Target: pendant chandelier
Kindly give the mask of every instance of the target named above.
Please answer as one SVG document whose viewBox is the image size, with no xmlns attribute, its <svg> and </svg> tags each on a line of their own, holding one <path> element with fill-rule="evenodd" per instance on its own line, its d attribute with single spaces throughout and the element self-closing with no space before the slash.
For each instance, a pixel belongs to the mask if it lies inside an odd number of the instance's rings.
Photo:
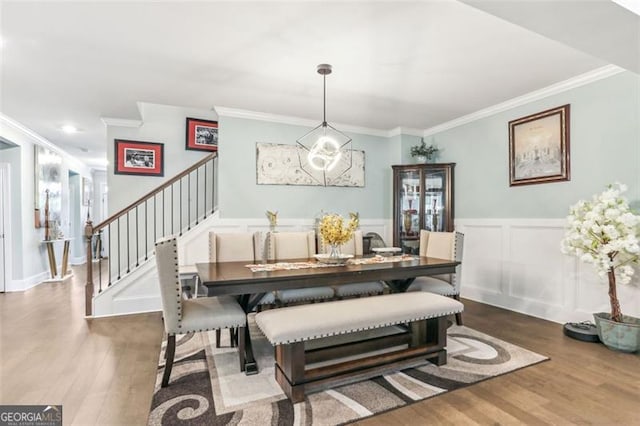
<svg viewBox="0 0 640 426">
<path fill-rule="evenodd" d="M 332 72 L 332 66 L 328 64 L 319 64 L 316 71 L 323 76 L 323 120 L 321 124 L 297 140 L 298 154 L 301 169 L 321 185 L 330 185 L 351 168 L 352 164 L 351 138 L 350 138 L 327 123 L 326 118 L 326 76 Z"/>
</svg>

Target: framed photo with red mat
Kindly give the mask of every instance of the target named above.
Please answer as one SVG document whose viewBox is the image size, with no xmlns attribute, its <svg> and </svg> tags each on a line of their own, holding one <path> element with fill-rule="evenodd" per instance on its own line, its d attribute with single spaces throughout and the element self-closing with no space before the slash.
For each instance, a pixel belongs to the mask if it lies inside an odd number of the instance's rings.
<svg viewBox="0 0 640 426">
<path fill-rule="evenodd" d="M 186 149 L 190 150 L 209 151 L 218 151 L 218 122 L 187 117 L 186 120 Z"/>
<path fill-rule="evenodd" d="M 127 140 L 115 139 L 115 162 L 114 173 L 117 174 L 147 176 L 156 176 L 160 177 L 164 176 L 164 144 L 158 143 L 144 142 Z"/>
</svg>

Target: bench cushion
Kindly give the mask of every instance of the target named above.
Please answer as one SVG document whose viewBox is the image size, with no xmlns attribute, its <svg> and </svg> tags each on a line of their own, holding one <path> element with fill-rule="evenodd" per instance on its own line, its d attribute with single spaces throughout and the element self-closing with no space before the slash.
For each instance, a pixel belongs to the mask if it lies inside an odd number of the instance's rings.
<svg viewBox="0 0 640 426">
<path fill-rule="evenodd" d="M 386 295 L 363 298 L 281 308 L 258 313 L 255 318 L 257 324 L 272 345 L 286 344 L 393 325 L 449 315 L 463 311 L 463 304 L 450 298 L 431 293 L 413 292 Z"/>
</svg>

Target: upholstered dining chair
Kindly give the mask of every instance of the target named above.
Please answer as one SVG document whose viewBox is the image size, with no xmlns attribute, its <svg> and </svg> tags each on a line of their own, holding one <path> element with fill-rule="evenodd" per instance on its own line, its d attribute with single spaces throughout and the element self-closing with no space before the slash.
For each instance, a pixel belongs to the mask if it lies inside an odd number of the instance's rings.
<svg viewBox="0 0 640 426">
<path fill-rule="evenodd" d="M 268 232 L 266 240 L 267 259 L 277 261 L 296 259 L 299 260 L 306 260 L 312 257 L 316 254 L 315 231 L 309 231 L 307 232 Z M 280 290 L 276 291 L 276 296 L 278 300 L 284 304 L 301 301 L 312 301 L 330 299 L 334 297 L 334 291 L 332 287 L 327 286 L 325 287 L 318 287 Z"/>
<path fill-rule="evenodd" d="M 221 262 L 244 261 L 251 263 L 256 262 L 261 256 L 261 233 L 258 232 L 254 233 L 217 233 L 210 230 L 209 237 L 209 262 Z M 274 292 L 269 292 L 260 300 L 259 305 L 270 305 L 275 303 L 275 296 Z"/>
<path fill-rule="evenodd" d="M 450 260 L 462 261 L 463 252 L 464 234 L 457 232 L 432 232 L 421 229 L 420 236 L 420 255 L 424 256 Z M 461 274 L 462 265 L 461 264 L 456 267 L 455 273 L 431 276 L 417 277 L 406 291 L 425 291 L 451 297 L 459 301 L 460 292 Z M 456 323 L 462 326 L 462 313 L 456 314 Z"/>
<path fill-rule="evenodd" d="M 246 314 L 236 300 L 231 296 L 213 297 L 206 297 L 194 299 L 184 299 L 182 295 L 181 282 L 179 275 L 177 247 L 177 241 L 175 235 L 159 240 L 155 243 L 156 259 L 165 330 L 167 334 L 167 345 L 165 355 L 165 367 L 161 384 L 162 388 L 168 386 L 175 355 L 176 341 L 176 334 L 214 330 L 225 328 L 238 329 L 239 335 L 243 335 L 246 324 Z M 239 354 L 241 369 L 244 364 L 244 354 Z"/>
<path fill-rule="evenodd" d="M 345 284 L 333 286 L 335 292 L 335 296 L 341 299 L 345 297 L 362 296 L 368 296 L 382 294 L 386 288 L 385 284 L 379 281 L 373 282 L 365 282 L 361 283 Z M 341 246 L 341 252 L 344 254 L 350 254 L 360 256 L 363 254 L 363 232 L 357 229 L 351 239 Z M 320 245 L 322 253 L 328 253 L 330 249 L 328 245 L 321 242 Z"/>
</svg>

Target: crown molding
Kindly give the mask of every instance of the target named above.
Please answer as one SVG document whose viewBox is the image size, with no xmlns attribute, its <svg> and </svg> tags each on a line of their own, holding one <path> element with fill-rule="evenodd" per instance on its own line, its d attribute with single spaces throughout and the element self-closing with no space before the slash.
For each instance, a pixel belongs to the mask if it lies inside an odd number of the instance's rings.
<svg viewBox="0 0 640 426">
<path fill-rule="evenodd" d="M 421 137 L 423 136 L 424 130 L 420 129 L 404 127 L 399 126 L 388 131 L 386 135 L 388 137 L 392 137 L 402 135 L 410 135 L 414 136 Z"/>
<path fill-rule="evenodd" d="M 5 124 L 13 128 L 17 131 L 29 137 L 35 141 L 35 144 L 43 146 L 57 153 L 62 156 L 66 157 L 66 161 L 71 163 L 80 168 L 81 167 L 89 171 L 93 168 L 85 162 L 67 151 L 54 144 L 44 137 L 13 119 L 1 113 L 0 114 L 0 127 Z M 19 147 L 23 145 L 18 141 L 10 141 L 18 144 Z"/>
<path fill-rule="evenodd" d="M 625 71 L 624 69 L 614 65 L 608 65 L 546 87 L 492 106 L 458 118 L 424 130 L 423 136 L 430 136 L 474 121 L 479 120 L 504 111 L 536 101 L 554 95 L 618 74 Z"/>
<path fill-rule="evenodd" d="M 5 124 L 26 135 L 35 140 L 40 144 L 56 152 L 67 155 L 72 157 L 69 153 L 63 150 L 59 147 L 55 145 L 45 138 L 11 118 L 1 113 L 0 114 L 0 122 Z M 19 141 L 17 145 L 20 145 Z"/>
<path fill-rule="evenodd" d="M 420 129 L 404 127 L 397 127 L 389 130 L 377 129 L 340 123 L 331 123 L 341 131 L 389 138 L 400 135 L 429 136 L 459 126 L 494 115 L 501 112 L 582 86 L 621 73 L 624 69 L 614 65 L 608 65 L 566 80 L 492 106 L 424 130 Z M 299 117 L 289 116 L 218 106 L 214 106 L 213 110 L 221 117 L 230 117 L 309 127 L 315 127 L 319 124 L 319 120 L 312 120 Z"/>
<path fill-rule="evenodd" d="M 136 128 L 140 127 L 144 122 L 141 120 L 136 120 L 116 118 L 105 117 L 101 117 L 102 122 L 106 125 L 109 126 Z"/>
<path fill-rule="evenodd" d="M 220 117 L 229 117 L 256 120 L 277 123 L 302 126 L 314 128 L 320 124 L 320 120 L 312 120 L 298 117 L 259 112 L 220 106 L 214 106 L 213 109 Z M 371 135 L 373 136 L 388 137 L 389 131 L 345 124 L 341 123 L 329 123 L 342 132 L 347 132 Z"/>
</svg>

